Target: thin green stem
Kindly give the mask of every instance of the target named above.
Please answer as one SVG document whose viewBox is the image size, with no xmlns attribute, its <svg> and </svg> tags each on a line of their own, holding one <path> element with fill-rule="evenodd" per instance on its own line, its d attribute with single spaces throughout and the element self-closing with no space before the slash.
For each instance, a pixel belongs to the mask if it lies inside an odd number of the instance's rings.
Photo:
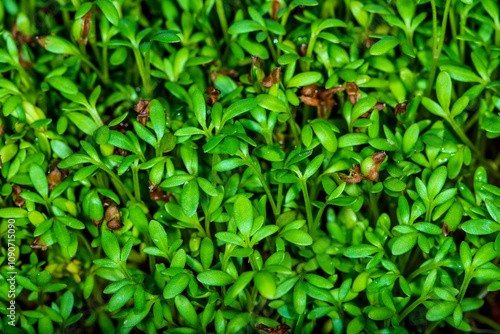
<svg viewBox="0 0 500 334">
<path fill-rule="evenodd" d="M 210 224 L 210 215 L 211 214 L 207 213 L 205 219 L 205 228 L 206 236 L 210 239 L 211 239 Z"/>
<path fill-rule="evenodd" d="M 449 8 L 450 8 L 451 0 L 447 0 L 443 16 L 439 41 L 439 45 L 437 39 L 437 12 L 435 2 L 435 0 L 431 0 L 432 13 L 433 25 L 433 37 L 432 58 L 432 62 L 428 80 L 427 85 L 427 96 L 429 96 L 432 90 L 437 69 L 438 61 L 444 44 L 444 40 L 446 32 Z"/>
<path fill-rule="evenodd" d="M 311 236 L 314 236 L 315 232 L 315 222 L 313 218 L 312 210 L 312 206 L 309 195 L 306 180 L 302 179 L 304 178 L 299 178 L 302 191 L 304 199 L 304 202 L 308 224 L 308 229 Z"/>
<path fill-rule="evenodd" d="M 109 174 L 114 184 L 118 186 L 125 193 L 129 200 L 136 202 L 134 201 L 136 201 L 134 197 L 130 191 L 123 183 L 119 177 L 110 170 L 107 166 L 102 163 L 98 165 L 100 166 L 99 167 L 107 173 Z"/>
<path fill-rule="evenodd" d="M 149 98 L 153 97 L 152 96 L 152 89 L 151 85 L 149 72 L 146 72 L 146 70 L 142 56 L 138 47 L 134 47 L 133 50 L 140 76 L 146 92 L 146 96 Z"/>
<path fill-rule="evenodd" d="M 136 162 L 132 168 L 132 172 L 134 188 L 134 193 L 136 201 L 139 202 L 141 201 L 141 194 L 139 180 L 138 168 L 137 161 Z"/>
<path fill-rule="evenodd" d="M 423 273 L 442 266 L 447 264 L 450 261 L 448 260 L 443 260 L 445 261 L 436 262 L 420 268 L 416 270 L 408 276 L 407 281 L 410 282 L 414 279 L 419 275 Z"/>
<path fill-rule="evenodd" d="M 127 269 L 124 265 L 120 263 L 120 267 L 122 270 L 122 271 L 126 277 L 126 278 L 131 280 L 134 281 L 133 277 L 130 274 Z"/>
<path fill-rule="evenodd" d="M 478 313 L 471 313 L 473 312 L 467 314 L 471 317 L 480 322 L 490 327 L 496 331 L 494 332 L 500 333 L 500 325 L 496 322 L 490 318 L 482 315 Z"/>
<path fill-rule="evenodd" d="M 253 270 L 256 271 L 260 271 L 259 264 L 258 266 L 257 259 L 255 257 L 255 252 L 253 252 L 249 258 L 250 258 L 250 263 L 252 267 Z"/>
<path fill-rule="evenodd" d="M 321 218 L 322 218 L 325 208 L 326 210 L 326 205 L 324 208 L 320 208 L 317 213 L 316 216 L 315 220 L 314 221 L 314 225 L 312 226 L 319 226 L 321 222 Z"/>
<path fill-rule="evenodd" d="M 78 232 L 78 236 L 79 238 L 83 243 L 85 247 L 88 251 L 91 258 L 92 259 L 94 259 L 94 256 L 93 251 L 85 236 L 83 234 L 79 233 Z"/>
<path fill-rule="evenodd" d="M 295 144 L 298 145 L 301 141 L 299 137 L 299 133 L 297 131 L 297 123 L 296 123 L 292 113 L 290 110 L 290 120 L 289 118 L 290 127 L 291 127 L 294 138 Z"/>
<path fill-rule="evenodd" d="M 108 47 L 104 42 L 102 49 L 102 63 L 104 83 L 109 81 L 109 74 L 108 55 Z"/>
<path fill-rule="evenodd" d="M 441 320 L 439 321 L 434 322 L 425 330 L 424 334 L 428 334 L 432 333 L 437 326 L 443 321 Z"/>
<path fill-rule="evenodd" d="M 495 46 L 500 46 L 500 26 L 496 25 L 495 28 Z"/>
<path fill-rule="evenodd" d="M 307 48 L 306 55 L 309 58 L 311 58 L 313 53 L 314 47 L 317 37 L 317 35 L 316 34 L 312 34 Z M 309 71 L 311 62 L 307 62 L 304 66 L 305 67 L 305 71 Z"/>
<path fill-rule="evenodd" d="M 275 216 L 279 215 L 278 214 L 277 207 L 271 192 L 267 183 L 262 174 L 257 167 L 253 162 L 250 157 L 249 157 L 245 155 L 240 156 L 243 158 L 249 167 L 253 170 L 255 174 L 259 179 L 268 197 L 268 199 L 271 205 L 272 210 Z"/>
<path fill-rule="evenodd" d="M 498 167 L 494 165 L 484 157 L 480 151 L 471 141 L 467 136 L 463 130 L 461 126 L 459 126 L 455 119 L 450 116 L 445 118 L 450 124 L 456 133 L 463 142 L 463 143 L 467 145 L 478 160 L 496 177 L 500 177 L 500 173 L 498 171 Z"/>
<path fill-rule="evenodd" d="M 455 119 L 450 116 L 445 119 L 449 122 L 453 129 L 459 137 L 463 142 L 465 144 L 469 147 L 474 154 L 479 154 L 480 152 L 479 151 L 466 135 L 462 129 L 455 120 Z"/>
<path fill-rule="evenodd" d="M 425 296 L 421 296 L 411 304 L 402 312 L 399 320 L 400 320 L 401 323 L 403 319 L 407 316 L 417 307 L 429 297 Z"/>
<path fill-rule="evenodd" d="M 376 195 L 374 194 L 370 191 L 372 187 L 373 182 L 368 182 L 368 187 L 370 206 L 370 214 L 372 219 L 373 225 L 374 227 L 380 215 L 379 210 L 378 204 L 377 202 Z"/>
<path fill-rule="evenodd" d="M 148 255 L 150 271 L 150 274 L 154 276 L 154 274 L 156 270 L 156 257 L 152 255 Z"/>
<path fill-rule="evenodd" d="M 101 71 L 91 62 L 84 56 L 83 55 L 80 59 L 92 69 L 99 77 L 103 82 L 105 84 L 109 83 L 108 82 L 104 77 Z"/>
<path fill-rule="evenodd" d="M 429 202 L 427 207 L 426 210 L 425 218 L 425 222 L 431 223 L 432 221 L 432 211 L 433 209 L 432 202 Z"/>
<path fill-rule="evenodd" d="M 98 127 L 100 127 L 104 125 L 104 124 L 101 118 L 96 109 L 88 105 L 87 110 Z"/>
<path fill-rule="evenodd" d="M 291 12 L 290 8 L 288 8 L 286 12 L 282 15 L 281 21 L 281 25 L 284 27 L 286 27 L 286 24 L 288 19 Z M 284 35 L 280 35 L 278 38 L 279 43 L 282 43 Z M 281 49 L 278 48 L 277 52 L 277 56 L 279 57 L 281 53 Z"/>
<path fill-rule="evenodd" d="M 470 268 L 467 270 L 466 268 L 465 275 L 465 276 L 459 291 L 458 297 L 457 299 L 459 303 L 461 303 L 465 295 L 467 289 L 473 277 L 473 270 L 470 270 Z"/>
<path fill-rule="evenodd" d="M 216 0 L 216 9 L 219 20 L 223 34 L 226 45 L 226 49 L 230 47 L 230 38 L 228 32 L 228 25 L 227 20 L 225 14 L 223 2 L 222 0 Z"/>
<path fill-rule="evenodd" d="M 271 52 L 272 57 L 275 63 L 276 61 L 277 63 L 277 54 L 274 45 L 271 40 L 271 39 L 268 34 L 267 40 L 269 48 L 269 49 Z"/>
<path fill-rule="evenodd" d="M 278 215 L 281 214 L 281 209 L 283 197 L 283 189 L 284 185 L 283 183 L 279 183 L 278 188 L 277 205 L 277 211 Z"/>
</svg>

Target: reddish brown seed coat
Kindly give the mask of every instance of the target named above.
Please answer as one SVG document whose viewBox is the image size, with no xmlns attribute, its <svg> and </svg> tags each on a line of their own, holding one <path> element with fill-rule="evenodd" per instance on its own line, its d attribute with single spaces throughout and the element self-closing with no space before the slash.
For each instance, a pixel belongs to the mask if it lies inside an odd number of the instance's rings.
<svg viewBox="0 0 500 334">
<path fill-rule="evenodd" d="M 134 110 L 138 113 L 137 120 L 139 122 L 144 126 L 146 126 L 147 120 L 150 114 L 149 108 L 150 106 L 150 101 L 141 99 L 140 100 L 135 107 Z"/>
<path fill-rule="evenodd" d="M 35 240 L 31 243 L 30 247 L 33 249 L 41 249 L 43 251 L 47 250 L 48 248 L 47 246 L 43 244 L 39 244 L 40 239 L 41 237 L 39 236 L 34 239 Z"/>
<path fill-rule="evenodd" d="M 399 103 L 398 103 L 395 108 L 394 113 L 397 118 L 398 113 L 399 114 L 404 114 L 406 112 L 407 106 L 409 102 L 407 101 Z"/>
<path fill-rule="evenodd" d="M 104 219 L 105 219 L 107 223 L 107 227 L 112 230 L 117 230 L 122 228 L 123 224 L 121 220 L 121 214 L 118 209 L 117 205 L 113 203 L 106 208 Z"/>
<path fill-rule="evenodd" d="M 291 331 L 291 327 L 285 324 L 281 324 L 273 328 L 265 325 L 264 324 L 260 324 L 255 328 L 261 332 L 271 334 L 286 334 L 290 332 Z"/>
<path fill-rule="evenodd" d="M 274 0 L 272 6 L 272 19 L 275 21 L 277 21 L 278 17 L 277 19 L 278 12 L 280 8 L 280 4 L 279 1 L 275 0 Z"/>
<path fill-rule="evenodd" d="M 217 102 L 218 98 L 218 97 L 221 93 L 221 91 L 220 90 L 213 87 L 209 87 L 205 90 L 205 94 L 206 93 L 209 95 L 207 100 L 207 104 L 212 107 Z"/>
<path fill-rule="evenodd" d="M 379 176 L 379 172 L 378 169 L 381 163 L 385 161 L 386 155 L 385 151 L 373 153 L 371 157 L 374 164 L 370 169 L 367 175 L 362 175 L 361 172 L 360 165 L 358 164 L 352 167 L 350 171 L 350 176 L 345 176 L 339 173 L 338 174 L 339 178 L 343 181 L 349 183 L 358 183 L 362 181 L 362 180 L 373 181 L 377 180 Z"/>
<path fill-rule="evenodd" d="M 25 205 L 25 201 L 22 197 L 18 196 L 22 193 L 22 189 L 19 185 L 15 184 L 17 185 L 13 185 L 12 192 L 14 200 L 14 204 L 19 207 L 21 207 Z"/>
</svg>

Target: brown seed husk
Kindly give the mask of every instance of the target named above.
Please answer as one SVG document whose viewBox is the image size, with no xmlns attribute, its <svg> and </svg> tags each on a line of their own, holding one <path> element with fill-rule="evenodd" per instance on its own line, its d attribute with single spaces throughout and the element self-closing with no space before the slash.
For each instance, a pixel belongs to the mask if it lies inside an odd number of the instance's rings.
<svg viewBox="0 0 500 334">
<path fill-rule="evenodd" d="M 291 331 L 291 327 L 285 324 L 281 324 L 273 328 L 265 325 L 264 324 L 260 324 L 255 328 L 262 333 L 275 334 L 286 334 L 290 332 Z"/>
<path fill-rule="evenodd" d="M 398 113 L 399 114 L 404 114 L 406 112 L 407 106 L 409 102 L 407 101 L 403 101 L 405 102 L 398 103 L 395 108 L 394 113 L 397 118 Z"/>
</svg>

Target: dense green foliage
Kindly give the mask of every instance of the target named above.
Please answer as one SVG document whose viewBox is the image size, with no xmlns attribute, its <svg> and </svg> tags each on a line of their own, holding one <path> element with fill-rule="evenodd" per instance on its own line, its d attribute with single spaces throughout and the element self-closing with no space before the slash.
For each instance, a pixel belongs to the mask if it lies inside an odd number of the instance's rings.
<svg viewBox="0 0 500 334">
<path fill-rule="evenodd" d="M 500 306 L 490 295 L 500 289 L 500 203 L 498 138 L 500 134 L 500 12 L 496 0 L 278 0 L 136 0 L 56 1 L 4 0 L 0 5 L 3 30 L 0 40 L 0 157 L 0 308 L 2 333 L 258 333 L 423 333 L 480 330 L 500 332 L 490 310 Z M 16 271 L 16 320 L 8 318 L 10 276 Z M 9 251 L 10 232 L 15 221 L 15 251 Z M 15 266 L 8 264 L 15 254 Z"/>
</svg>

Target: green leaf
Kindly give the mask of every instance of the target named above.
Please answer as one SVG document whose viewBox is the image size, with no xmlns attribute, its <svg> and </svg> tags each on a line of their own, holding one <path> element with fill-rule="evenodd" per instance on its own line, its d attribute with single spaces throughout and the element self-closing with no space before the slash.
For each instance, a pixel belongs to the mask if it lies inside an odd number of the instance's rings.
<svg viewBox="0 0 500 334">
<path fill-rule="evenodd" d="M 16 283 L 20 285 L 22 287 L 28 290 L 33 291 L 38 291 L 38 287 L 29 279 L 25 277 L 17 275 L 15 281 L 16 279 Z"/>
<path fill-rule="evenodd" d="M 360 244 L 358 245 L 354 245 L 349 247 L 345 250 L 343 254 L 347 257 L 350 258 L 362 258 L 370 256 L 377 252 L 381 251 L 380 250 L 379 248 L 371 245 L 365 244 Z"/>
<path fill-rule="evenodd" d="M 454 104 L 451 111 L 451 116 L 454 117 L 458 116 L 461 113 L 465 110 L 469 103 L 470 99 L 470 97 L 468 96 L 463 96 L 458 99 L 457 100 Z"/>
<path fill-rule="evenodd" d="M 157 247 L 162 251 L 166 253 L 168 253 L 168 244 L 169 246 L 167 235 L 164 227 L 158 222 L 154 220 L 152 220 L 149 224 L 149 232 L 152 240 Z"/>
<path fill-rule="evenodd" d="M 242 247 L 246 247 L 246 245 L 244 241 L 240 236 L 235 233 L 231 232 L 219 232 L 215 234 L 216 238 L 222 241 L 222 242 L 239 245 Z"/>
<path fill-rule="evenodd" d="M 482 245 L 480 249 L 478 250 L 474 256 L 472 264 L 472 267 L 476 268 L 481 266 L 491 261 L 496 258 L 499 254 L 500 253 L 500 249 L 495 249 L 495 243 L 493 242 L 489 242 L 483 245 Z"/>
<path fill-rule="evenodd" d="M 90 176 L 99 169 L 100 169 L 100 167 L 96 165 L 89 165 L 91 166 L 87 166 L 80 169 L 73 175 L 73 180 L 76 181 L 80 181 L 85 179 Z"/>
<path fill-rule="evenodd" d="M 128 51 L 126 47 L 120 46 L 112 53 L 109 61 L 111 65 L 117 66 L 122 65 L 126 60 L 128 55 Z"/>
<path fill-rule="evenodd" d="M 29 172 L 30 178 L 35 188 L 40 195 L 45 199 L 48 195 L 48 184 L 47 180 L 46 175 L 42 169 L 38 164 L 33 163 L 30 166 Z"/>
<path fill-rule="evenodd" d="M 76 46 L 71 43 L 67 40 L 58 36 L 51 35 L 38 38 L 40 44 L 44 46 L 47 51 L 58 54 L 75 55 L 80 55 L 80 52 Z"/>
<path fill-rule="evenodd" d="M 415 146 L 418 140 L 419 136 L 419 128 L 418 124 L 415 123 L 410 126 L 406 131 L 403 137 L 403 143 L 402 147 L 404 155 L 405 154 L 409 154 L 411 151 Z"/>
<path fill-rule="evenodd" d="M 118 241 L 112 231 L 106 230 L 104 230 L 101 236 L 101 244 L 103 248 L 105 254 L 112 260 L 118 263 L 120 259 L 120 247 Z"/>
<path fill-rule="evenodd" d="M 473 235 L 485 235 L 493 233 L 500 231 L 500 225 L 492 220 L 486 219 L 472 219 L 462 224 L 461 228 L 467 233 Z"/>
<path fill-rule="evenodd" d="M 272 111 L 280 113 L 281 112 L 287 112 L 288 108 L 286 104 L 279 99 L 280 98 L 270 95 L 265 94 L 261 94 L 257 96 L 258 105 L 259 105 L 264 108 Z"/>
<path fill-rule="evenodd" d="M 181 195 L 181 206 L 184 213 L 189 217 L 193 216 L 196 212 L 198 208 L 199 200 L 200 197 L 198 185 L 196 181 L 189 181 L 183 188 Z"/>
<path fill-rule="evenodd" d="M 325 148 L 328 151 L 334 153 L 337 149 L 337 139 L 334 132 L 333 131 L 328 125 L 323 122 L 312 123 L 312 127 L 314 131 L 321 143 Z"/>
<path fill-rule="evenodd" d="M 76 11 L 74 19 L 78 19 L 84 16 L 92 7 L 92 3 L 90 2 L 86 2 L 82 4 L 81 4 L 77 11 Z"/>
<path fill-rule="evenodd" d="M 408 233 L 400 236 L 396 238 L 392 247 L 392 251 L 393 255 L 401 255 L 409 251 L 416 245 L 418 236 L 418 233 Z"/>
<path fill-rule="evenodd" d="M 212 196 L 217 196 L 217 190 L 207 179 L 199 177 L 197 179 L 198 184 L 200 187 L 207 195 Z"/>
<path fill-rule="evenodd" d="M 279 227 L 275 225 L 268 225 L 261 228 L 252 236 L 252 240 L 251 244 L 253 245 L 267 237 L 275 233 L 279 230 Z"/>
<path fill-rule="evenodd" d="M 73 95 L 78 93 L 78 88 L 74 83 L 73 81 L 65 77 L 61 76 L 54 76 L 47 79 L 47 80 L 50 85 L 58 90 L 67 94 Z"/>
<path fill-rule="evenodd" d="M 390 36 L 384 36 L 383 38 L 370 47 L 369 51 L 371 55 L 380 55 L 384 54 L 388 52 L 394 48 L 399 45 L 400 41 L 396 37 Z"/>
<path fill-rule="evenodd" d="M 152 41 L 157 41 L 163 43 L 175 43 L 180 42 L 180 37 L 173 31 L 162 30 L 162 31 L 157 32 L 151 40 Z"/>
<path fill-rule="evenodd" d="M 74 229 L 80 229 L 80 230 L 85 228 L 85 225 L 79 220 L 75 218 L 67 216 L 65 217 L 60 216 L 62 217 L 56 217 L 56 220 L 60 221 L 67 226 L 68 226 Z"/>
<path fill-rule="evenodd" d="M 228 33 L 233 35 L 236 34 L 240 34 L 257 31 L 261 31 L 265 29 L 262 25 L 256 22 L 249 20 L 242 20 L 231 25 L 228 30 Z"/>
<path fill-rule="evenodd" d="M 150 106 L 150 116 L 153 128 L 154 129 L 157 136 L 158 141 L 160 141 L 163 137 L 166 126 L 166 118 L 164 109 L 162 105 L 158 100 L 155 99 L 151 101 Z"/>
<path fill-rule="evenodd" d="M 136 289 L 136 285 L 128 284 L 123 287 L 117 292 L 112 296 L 109 302 L 109 311 L 112 312 L 116 311 L 120 309 L 132 298 L 134 294 Z"/>
<path fill-rule="evenodd" d="M 472 262 L 472 257 L 471 250 L 469 245 L 466 241 L 462 241 L 460 245 L 460 257 L 463 265 L 466 270 L 471 266 Z"/>
<path fill-rule="evenodd" d="M 317 82 L 324 77 L 323 76 L 320 72 L 316 72 L 312 71 L 310 72 L 306 72 L 300 73 L 291 78 L 286 84 L 287 88 L 299 87 L 303 87 Z"/>
<path fill-rule="evenodd" d="M 244 113 L 251 110 L 257 106 L 258 102 L 259 101 L 255 98 L 248 98 L 241 100 L 234 103 L 229 106 L 223 116 L 222 120 L 222 124 L 225 124 L 227 121 Z"/>
<path fill-rule="evenodd" d="M 211 239 L 204 237 L 201 243 L 200 252 L 200 259 L 202 264 L 204 268 L 208 270 L 211 266 L 214 256 L 215 248 L 213 243 Z"/>
<path fill-rule="evenodd" d="M 388 319 L 392 317 L 394 313 L 394 311 L 386 307 L 374 307 L 369 311 L 368 316 L 371 319 L 377 321 L 383 321 Z"/>
<path fill-rule="evenodd" d="M 190 276 L 188 274 L 184 273 L 180 273 L 176 275 L 168 282 L 163 291 L 163 297 L 166 299 L 171 299 L 182 293 L 186 288 L 188 285 L 190 280 Z"/>
<path fill-rule="evenodd" d="M 270 146 L 264 145 L 255 149 L 254 152 L 255 155 L 268 161 L 275 162 L 283 161 L 285 159 L 286 155 L 284 151 L 277 147 L 273 146 Z"/>
<path fill-rule="evenodd" d="M 38 333 L 41 334 L 50 334 L 54 333 L 54 326 L 50 316 L 45 316 L 38 321 Z"/>
<path fill-rule="evenodd" d="M 71 241 L 71 237 L 68 232 L 66 226 L 62 223 L 60 221 L 56 220 L 53 225 L 53 230 L 57 237 L 58 243 L 59 243 L 61 247 L 65 248 L 69 247 Z"/>
<path fill-rule="evenodd" d="M 203 94 L 200 90 L 195 90 L 192 96 L 194 113 L 197 119 L 199 124 L 203 127 L 206 126 L 206 105 L 205 100 Z"/>
<path fill-rule="evenodd" d="M 28 212 L 25 209 L 10 207 L 6 208 L 1 208 L 0 211 L 0 217 L 3 218 L 24 218 L 28 216 Z"/>
<path fill-rule="evenodd" d="M 452 85 L 451 78 L 447 72 L 440 72 L 436 80 L 436 92 L 438 100 L 440 104 L 445 111 L 449 111 L 451 101 Z"/>
<path fill-rule="evenodd" d="M 325 155 L 321 154 L 317 156 L 316 156 L 307 167 L 303 175 L 304 179 L 308 179 L 317 172 L 317 171 L 321 166 L 323 162 L 324 158 L 324 156 Z"/>
<path fill-rule="evenodd" d="M 154 147 L 157 145 L 157 141 L 152 133 L 148 129 L 138 122 L 137 121 L 133 121 L 132 123 L 135 131 L 139 138 L 140 138 Z"/>
<path fill-rule="evenodd" d="M 369 136 L 364 133 L 348 133 L 346 134 L 341 136 L 338 140 L 338 146 L 341 148 L 357 146 L 366 144 L 369 140 Z"/>
<path fill-rule="evenodd" d="M 448 64 L 440 66 L 440 70 L 448 72 L 448 73 L 452 79 L 463 82 L 472 82 L 483 83 L 483 81 L 480 77 L 475 74 L 470 70 L 465 68 L 453 65 L 449 65 Z"/>
<path fill-rule="evenodd" d="M 447 213 L 443 221 L 447 224 L 450 231 L 455 231 L 458 227 L 462 220 L 463 214 L 463 210 L 462 205 L 459 201 L 455 201 L 450 208 Z"/>
<path fill-rule="evenodd" d="M 429 199 L 430 200 L 432 201 L 441 191 L 446 181 L 447 177 L 447 169 L 445 166 L 441 166 L 434 170 L 434 171 L 431 175 L 427 184 L 428 193 Z"/>
<path fill-rule="evenodd" d="M 307 299 L 307 286 L 305 282 L 304 281 L 300 281 L 295 285 L 293 293 L 293 303 L 295 310 L 298 314 L 300 314 L 304 313 L 306 309 Z"/>
<path fill-rule="evenodd" d="M 262 296 L 267 299 L 274 299 L 277 291 L 276 287 L 276 283 L 274 278 L 272 274 L 268 271 L 260 271 L 255 275 L 254 280 L 255 285 Z"/>
<path fill-rule="evenodd" d="M 82 114 L 77 112 L 71 112 L 66 114 L 66 115 L 76 127 L 86 134 L 90 136 L 92 136 L 94 133 L 98 128 L 96 124 L 91 117 Z"/>
<path fill-rule="evenodd" d="M 225 286 L 231 284 L 234 280 L 230 275 L 225 272 L 218 270 L 208 270 L 201 273 L 197 276 L 198 281 L 199 281 L 203 284 L 205 284 L 211 286 Z"/>
<path fill-rule="evenodd" d="M 448 116 L 447 112 L 445 112 L 441 106 L 434 101 L 430 99 L 427 97 L 423 97 L 422 101 L 422 105 L 432 113 L 437 116 L 443 117 L 444 118 Z"/>
<path fill-rule="evenodd" d="M 362 115 L 367 112 L 371 109 L 376 105 L 377 101 L 375 98 L 371 97 L 365 97 L 356 103 L 352 109 L 352 114 L 351 118 L 353 122 L 355 120 L 358 118 Z"/>
<path fill-rule="evenodd" d="M 196 328 L 199 325 L 198 316 L 191 301 L 186 297 L 182 295 L 179 295 L 175 297 L 175 305 L 179 313 L 186 322 L 189 325 Z"/>
<path fill-rule="evenodd" d="M 118 25 L 119 19 L 119 15 L 117 10 L 111 1 L 107 0 L 97 0 L 96 3 L 99 7 L 109 22 L 116 26 Z"/>
<path fill-rule="evenodd" d="M 289 230 L 282 235 L 283 238 L 289 242 L 296 245 L 307 246 L 312 245 L 313 241 L 312 237 L 306 232 L 302 230 Z"/>
<path fill-rule="evenodd" d="M 438 321 L 442 320 L 452 314 L 456 306 L 456 303 L 452 302 L 438 302 L 438 303 L 431 307 L 426 314 L 426 319 L 429 321 Z"/>
<path fill-rule="evenodd" d="M 236 225 L 243 236 L 247 238 L 249 237 L 252 228 L 253 222 L 253 207 L 249 199 L 244 196 L 239 196 L 236 200 L 233 207 L 233 214 Z"/>
<path fill-rule="evenodd" d="M 66 291 L 63 295 L 61 300 L 60 313 L 63 318 L 64 319 L 68 319 L 71 314 L 72 308 L 73 310 L 74 301 L 74 297 L 71 291 Z"/>
</svg>

